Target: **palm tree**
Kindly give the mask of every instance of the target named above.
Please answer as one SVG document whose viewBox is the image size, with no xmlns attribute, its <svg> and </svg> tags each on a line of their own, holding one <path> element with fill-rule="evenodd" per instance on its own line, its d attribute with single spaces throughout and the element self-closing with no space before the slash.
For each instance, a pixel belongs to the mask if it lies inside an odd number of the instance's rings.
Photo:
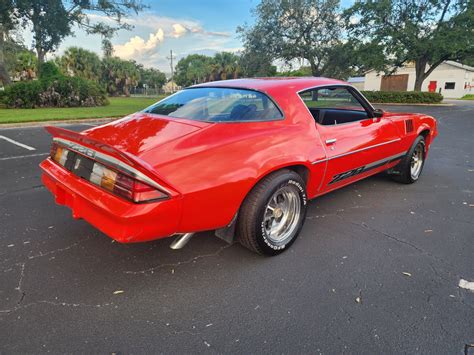
<svg viewBox="0 0 474 355">
<path fill-rule="evenodd" d="M 64 53 L 58 62 L 60 68 L 64 74 L 69 75 L 76 76 L 97 82 L 100 80 L 100 75 L 101 61 L 97 54 L 82 48 L 74 47 L 69 47 Z"/>
<path fill-rule="evenodd" d="M 130 95 L 130 87 L 137 85 L 140 79 L 140 72 L 139 67 L 136 62 L 123 60 L 117 57 L 110 57 L 108 58 L 104 58 L 102 62 L 102 77 L 101 81 L 105 84 L 108 93 L 113 96 L 122 94 L 128 96 Z"/>
<path fill-rule="evenodd" d="M 214 62 L 215 66 L 214 68 L 217 73 L 220 80 L 226 80 L 228 77 L 237 78 L 240 72 L 239 60 L 239 56 L 229 52 L 221 52 L 215 54 L 214 58 Z"/>
</svg>

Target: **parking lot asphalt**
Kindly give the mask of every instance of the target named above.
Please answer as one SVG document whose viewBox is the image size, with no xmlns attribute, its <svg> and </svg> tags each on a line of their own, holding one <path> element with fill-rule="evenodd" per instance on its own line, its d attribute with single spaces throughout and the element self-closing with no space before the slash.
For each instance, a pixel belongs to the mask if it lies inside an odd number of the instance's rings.
<svg viewBox="0 0 474 355">
<path fill-rule="evenodd" d="M 428 113 L 438 118 L 440 134 L 432 147 L 420 181 L 412 185 L 397 184 L 384 175 L 377 175 L 311 201 L 303 232 L 291 249 L 279 256 L 271 258 L 255 255 L 237 244 L 228 245 L 209 232 L 196 235 L 183 250 L 174 251 L 169 248 L 170 238 L 142 244 L 123 245 L 116 243 L 83 221 L 73 219 L 68 208 L 55 205 L 52 196 L 41 184 L 38 163 L 48 155 L 50 138 L 42 127 L 0 129 L 0 352 L 152 352 L 175 353 L 205 352 L 220 353 L 403 353 L 471 353 L 474 349 L 474 293 L 458 286 L 460 279 L 474 282 L 474 102 L 455 102 L 453 107 L 381 107 L 387 110 Z M 68 129 L 85 130 L 87 125 L 70 124 Z"/>
</svg>

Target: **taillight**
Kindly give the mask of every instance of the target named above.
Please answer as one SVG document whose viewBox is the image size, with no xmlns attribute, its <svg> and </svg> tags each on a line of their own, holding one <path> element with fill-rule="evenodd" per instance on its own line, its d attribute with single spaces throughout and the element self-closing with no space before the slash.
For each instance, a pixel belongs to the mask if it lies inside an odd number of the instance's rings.
<svg viewBox="0 0 474 355">
<path fill-rule="evenodd" d="M 93 183 L 116 195 L 120 196 L 128 200 L 138 203 L 167 198 L 167 194 L 155 188 L 136 179 L 118 171 L 109 168 L 99 163 L 95 162 L 93 168 L 90 180 Z"/>
<path fill-rule="evenodd" d="M 135 203 L 139 203 L 168 198 L 169 197 L 166 193 L 116 169 L 113 169 L 91 159 L 69 150 L 55 143 L 52 144 L 50 155 L 53 160 L 61 165 L 66 167 L 66 163 L 69 155 L 72 162 L 68 162 L 67 167 L 71 172 L 112 193 Z M 80 168 L 84 161 L 90 161 L 87 171 L 91 173 L 85 172 Z M 90 166 L 92 166 L 92 171 L 90 171 Z"/>
<path fill-rule="evenodd" d="M 69 152 L 68 150 L 56 144 L 53 144 L 51 148 L 51 158 L 58 163 L 64 166 Z"/>
</svg>

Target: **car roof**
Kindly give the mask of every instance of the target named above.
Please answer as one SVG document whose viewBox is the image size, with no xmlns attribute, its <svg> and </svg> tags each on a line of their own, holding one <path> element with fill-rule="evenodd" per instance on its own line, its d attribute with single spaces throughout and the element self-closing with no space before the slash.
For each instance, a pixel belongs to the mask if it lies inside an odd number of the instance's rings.
<svg viewBox="0 0 474 355">
<path fill-rule="evenodd" d="M 267 78 L 250 78 L 227 80 L 209 82 L 192 86 L 192 88 L 199 87 L 218 87 L 237 88 L 252 89 L 262 91 L 275 90 L 273 89 L 284 88 L 296 92 L 318 86 L 327 85 L 351 85 L 346 82 L 335 79 L 320 77 L 269 77 Z"/>
</svg>

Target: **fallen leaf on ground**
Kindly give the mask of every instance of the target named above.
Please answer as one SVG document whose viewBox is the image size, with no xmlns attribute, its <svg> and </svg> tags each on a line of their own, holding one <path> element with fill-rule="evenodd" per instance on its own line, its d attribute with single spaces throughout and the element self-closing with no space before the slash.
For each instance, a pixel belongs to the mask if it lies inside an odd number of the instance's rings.
<svg viewBox="0 0 474 355">
<path fill-rule="evenodd" d="M 428 233 L 430 233 L 434 231 L 430 229 L 429 229 L 428 229 L 423 232 Z"/>
<path fill-rule="evenodd" d="M 462 279 L 460 279 L 459 283 L 459 287 L 469 290 L 474 292 L 474 282 L 470 282 L 466 280 Z"/>
<path fill-rule="evenodd" d="M 125 292 L 122 290 L 117 290 L 113 292 L 114 295 L 121 294 Z"/>
<path fill-rule="evenodd" d="M 358 296 L 355 300 L 356 302 L 360 304 L 361 302 L 361 298 L 359 297 Z"/>
<path fill-rule="evenodd" d="M 412 276 L 412 274 L 408 272 L 402 272 L 403 275 L 410 277 Z"/>
</svg>

